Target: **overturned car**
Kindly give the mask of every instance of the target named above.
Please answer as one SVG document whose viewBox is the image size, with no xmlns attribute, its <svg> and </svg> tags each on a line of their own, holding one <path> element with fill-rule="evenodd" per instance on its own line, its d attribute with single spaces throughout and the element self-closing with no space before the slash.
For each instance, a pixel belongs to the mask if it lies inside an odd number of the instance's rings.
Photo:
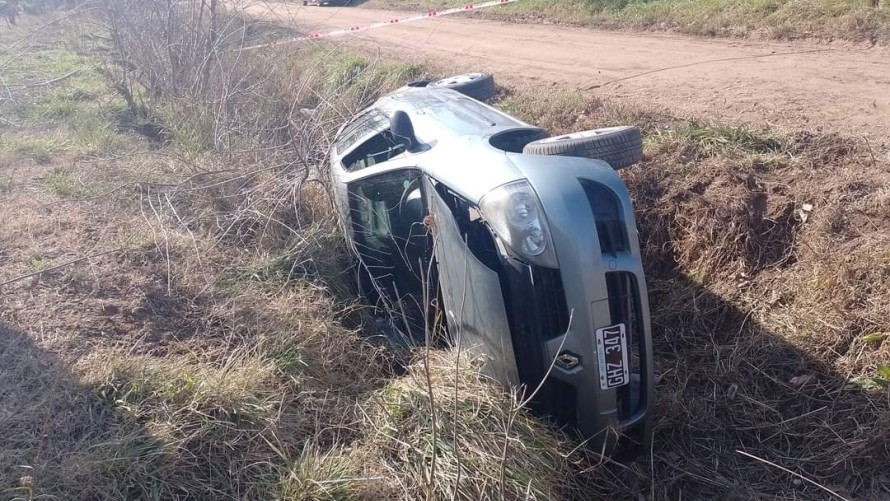
<svg viewBox="0 0 890 501">
<path fill-rule="evenodd" d="M 653 367 L 647 295 L 633 210 L 627 190 L 615 170 L 640 161 L 643 145 L 639 130 L 631 127 L 603 129 L 555 137 L 481 102 L 495 94 L 490 75 L 470 74 L 428 83 L 413 83 L 378 100 L 340 129 L 331 153 L 334 198 L 348 238 L 360 263 L 363 293 L 391 317 L 391 329 L 416 342 L 431 342 L 433 326 L 443 325 L 448 339 L 485 358 L 485 370 L 503 383 L 525 387 L 535 411 L 579 432 L 594 450 L 637 449 L 646 445 L 651 434 Z"/>
</svg>

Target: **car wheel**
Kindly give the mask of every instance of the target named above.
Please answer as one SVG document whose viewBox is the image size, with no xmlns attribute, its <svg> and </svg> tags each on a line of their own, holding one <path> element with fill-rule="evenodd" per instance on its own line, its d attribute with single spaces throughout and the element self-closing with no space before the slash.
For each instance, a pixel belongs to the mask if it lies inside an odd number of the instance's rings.
<svg viewBox="0 0 890 501">
<path fill-rule="evenodd" d="M 451 89 L 480 101 L 487 101 L 495 95 L 496 90 L 493 76 L 489 74 L 479 73 L 469 73 L 448 77 L 428 84 L 429 87 Z"/>
<path fill-rule="evenodd" d="M 638 128 L 629 126 L 622 126 L 585 131 L 537 140 L 526 145 L 523 149 L 524 154 L 574 156 L 602 160 L 610 164 L 616 170 L 635 164 L 642 160 L 642 134 Z"/>
</svg>

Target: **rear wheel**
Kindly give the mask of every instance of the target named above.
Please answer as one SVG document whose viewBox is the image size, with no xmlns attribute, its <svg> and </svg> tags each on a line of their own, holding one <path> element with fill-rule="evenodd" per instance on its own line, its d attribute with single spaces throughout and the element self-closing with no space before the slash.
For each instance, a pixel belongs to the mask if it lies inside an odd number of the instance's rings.
<svg viewBox="0 0 890 501">
<path fill-rule="evenodd" d="M 492 98 L 496 91 L 493 75 L 482 73 L 468 73 L 449 77 L 429 83 L 428 87 L 452 89 L 463 94 L 480 101 L 486 101 Z"/>
<path fill-rule="evenodd" d="M 571 156 L 583 157 L 602 160 L 610 164 L 616 170 L 635 164 L 642 160 L 642 133 L 637 127 L 623 126 L 591 130 L 537 140 L 526 145 L 522 152 L 527 154 Z"/>
</svg>

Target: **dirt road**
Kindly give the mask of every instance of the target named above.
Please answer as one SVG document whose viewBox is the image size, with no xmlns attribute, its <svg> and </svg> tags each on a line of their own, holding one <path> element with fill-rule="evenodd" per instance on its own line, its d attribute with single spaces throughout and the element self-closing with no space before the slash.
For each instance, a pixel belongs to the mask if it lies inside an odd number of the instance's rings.
<svg viewBox="0 0 890 501">
<path fill-rule="evenodd" d="M 397 52 L 401 56 L 414 55 L 452 64 L 455 68 L 473 68 L 494 72 L 502 82 L 551 88 L 580 89 L 633 104 L 666 109 L 683 116 L 714 118 L 734 123 L 743 122 L 783 129 L 834 131 L 867 136 L 879 145 L 890 146 L 890 48 L 856 48 L 831 44 L 793 43 L 769 43 L 720 39 L 712 40 L 653 34 L 635 34 L 548 25 L 510 24 L 456 16 L 384 28 L 334 40 Z M 248 13 L 313 31 L 341 28 L 392 19 L 397 13 L 359 8 L 304 7 L 295 3 L 264 2 L 248 8 Z"/>
</svg>

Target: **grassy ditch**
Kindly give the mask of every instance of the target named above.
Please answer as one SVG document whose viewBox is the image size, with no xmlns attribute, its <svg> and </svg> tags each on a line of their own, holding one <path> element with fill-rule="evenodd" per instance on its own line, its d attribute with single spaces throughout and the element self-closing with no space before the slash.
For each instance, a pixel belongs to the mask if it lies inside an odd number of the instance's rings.
<svg viewBox="0 0 890 501">
<path fill-rule="evenodd" d="M 630 0 L 523 0 L 522 2 L 480 12 L 476 15 L 496 19 L 526 22 L 547 22 L 614 29 L 665 30 L 700 36 L 768 38 L 766 39 L 801 39 L 844 40 L 874 44 L 887 44 L 890 40 L 890 10 L 879 2 L 875 6 L 867 0 L 850 1 L 838 0 Z M 444 0 L 371 0 L 360 3 L 372 8 L 420 9 L 452 7 L 455 3 Z"/>
<path fill-rule="evenodd" d="M 465 499 L 519 498 L 548 499 L 572 496 L 582 488 L 567 482 L 575 461 L 567 438 L 528 417 L 510 396 L 483 378 L 467 359 L 460 364 L 442 352 L 399 377 L 394 355 L 376 343 L 353 291 L 350 262 L 331 212 L 321 165 L 334 129 L 363 103 L 421 73 L 422 68 L 382 62 L 334 50 L 269 52 L 239 63 L 226 36 L 265 36 L 267 27 L 205 17 L 186 6 L 175 14 L 181 30 L 159 34 L 153 21 L 166 5 L 140 2 L 113 5 L 108 19 L 78 18 L 45 26 L 49 18 L 20 18 L 17 27 L 0 32 L 5 48 L 0 63 L 10 94 L 0 102 L 0 166 L 3 182 L 0 203 L 0 385 L 4 411 L 0 418 L 0 499 L 284 499 L 293 500 L 442 498 L 455 492 Z M 206 48 L 187 28 L 201 25 L 220 30 L 219 46 L 209 48 L 214 71 L 178 64 Z M 456 415 L 443 412 L 438 429 L 429 428 L 430 392 L 413 384 L 422 365 L 437 383 L 432 391 L 436 408 L 457 397 Z M 140 52 L 143 41 L 167 36 L 182 51 Z M 437 435 L 451 447 L 398 446 Z M 422 467 L 433 456 L 439 460 L 438 475 Z M 458 395 L 447 384 L 460 374 Z M 301 108 L 320 110 L 309 118 Z"/>
<path fill-rule="evenodd" d="M 187 8 L 175 11 L 179 32 L 157 25 L 167 2 L 115 2 L 108 29 L 80 21 L 42 27 L 46 18 L 22 18 L 17 27 L 0 31 L 0 65 L 9 94 L 0 100 L 0 396 L 0 479 L 3 499 L 284 499 L 288 500 L 477 499 L 824 499 L 825 491 L 751 456 L 782 466 L 848 498 L 880 499 L 890 493 L 889 305 L 890 215 L 886 154 L 847 138 L 803 133 L 788 136 L 649 113 L 572 92 L 532 95 L 520 88 L 502 89 L 495 105 L 556 132 L 627 123 L 640 124 L 647 138 L 645 162 L 622 173 L 637 203 L 655 326 L 659 414 L 651 456 L 623 467 L 584 453 L 565 435 L 517 410 L 514 396 L 491 386 L 468 361 L 447 352 L 416 353 L 402 376 L 392 354 L 373 341 L 373 330 L 354 292 L 348 257 L 331 213 L 324 183 L 324 156 L 335 128 L 363 104 L 410 79 L 441 72 L 429 66 L 387 62 L 326 47 L 312 52 L 289 46 L 241 57 L 231 50 L 267 29 Z M 144 50 L 144 40 L 163 40 L 171 51 Z M 76 70 L 76 74 L 50 85 L 40 85 Z"/>
</svg>

